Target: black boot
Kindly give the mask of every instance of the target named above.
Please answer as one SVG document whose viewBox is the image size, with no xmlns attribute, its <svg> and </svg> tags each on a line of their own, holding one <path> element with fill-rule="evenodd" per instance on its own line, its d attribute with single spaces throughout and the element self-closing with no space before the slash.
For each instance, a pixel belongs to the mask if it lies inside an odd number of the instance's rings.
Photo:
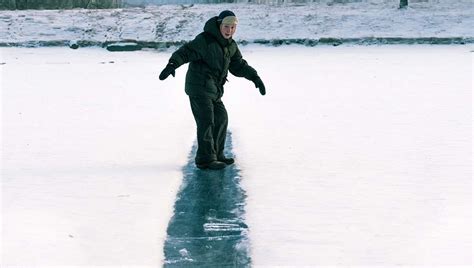
<svg viewBox="0 0 474 268">
<path fill-rule="evenodd" d="M 233 158 L 228 158 L 222 157 L 224 158 L 220 158 L 217 160 L 226 164 L 227 165 L 231 165 L 235 163 L 233 162 L 235 162 Z"/>
<path fill-rule="evenodd" d="M 227 166 L 226 163 L 218 161 L 211 161 L 213 162 L 203 163 L 196 163 L 197 168 L 201 169 L 205 169 L 218 170 L 225 168 Z"/>
</svg>

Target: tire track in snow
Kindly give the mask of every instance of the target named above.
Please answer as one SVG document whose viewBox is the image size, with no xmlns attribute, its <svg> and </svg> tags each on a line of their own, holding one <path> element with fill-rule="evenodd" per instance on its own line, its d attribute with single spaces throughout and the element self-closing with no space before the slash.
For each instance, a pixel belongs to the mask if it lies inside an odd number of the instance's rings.
<svg viewBox="0 0 474 268">
<path fill-rule="evenodd" d="M 239 184 L 241 179 L 239 170 L 235 164 L 218 171 L 204 170 L 197 169 L 194 164 L 194 156 L 198 145 L 194 145 L 189 157 L 188 163 L 183 169 L 184 176 L 182 185 L 177 197 L 174 209 L 174 215 L 170 221 L 167 231 L 167 238 L 165 242 L 164 251 L 165 258 L 164 267 L 200 266 L 205 267 L 250 267 L 249 245 L 246 225 L 243 218 L 246 194 Z M 229 132 L 226 143 L 226 149 L 227 153 L 232 153 L 232 138 Z"/>
</svg>

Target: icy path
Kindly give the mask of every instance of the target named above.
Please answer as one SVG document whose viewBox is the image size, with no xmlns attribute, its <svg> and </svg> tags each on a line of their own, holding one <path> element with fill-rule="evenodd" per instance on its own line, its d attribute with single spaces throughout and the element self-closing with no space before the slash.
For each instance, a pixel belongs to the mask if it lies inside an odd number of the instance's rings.
<svg viewBox="0 0 474 268">
<path fill-rule="evenodd" d="M 244 221 L 244 210 L 246 194 L 240 186 L 241 177 L 240 171 L 236 165 L 232 165 L 223 170 L 216 171 L 208 170 L 200 170 L 195 167 L 194 160 L 197 147 L 193 147 L 188 164 L 183 170 L 184 174 L 183 182 L 175 204 L 175 211 L 167 230 L 168 235 L 164 246 L 165 258 L 165 267 L 250 267 L 250 262 L 247 226 Z M 232 153 L 232 138 L 229 132 L 226 144 L 226 156 L 235 157 Z"/>
</svg>

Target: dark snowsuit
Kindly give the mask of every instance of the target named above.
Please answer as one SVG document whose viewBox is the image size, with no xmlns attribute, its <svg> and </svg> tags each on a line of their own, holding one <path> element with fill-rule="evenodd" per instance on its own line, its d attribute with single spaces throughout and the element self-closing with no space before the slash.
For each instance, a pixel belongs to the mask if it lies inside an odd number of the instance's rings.
<svg viewBox="0 0 474 268">
<path fill-rule="evenodd" d="M 195 39 L 179 48 L 176 52 L 173 53 L 169 61 L 177 68 L 182 65 L 189 62 L 189 67 L 186 75 L 185 90 L 189 97 L 192 110 L 197 126 L 198 151 L 195 160 L 197 164 L 206 163 L 224 158 L 224 147 L 226 136 L 228 120 L 227 112 L 221 98 L 224 92 L 224 86 L 229 71 L 234 75 L 238 77 L 243 77 L 254 82 L 259 78 L 255 69 L 248 65 L 242 56 L 235 41 L 231 39 L 227 39 L 223 38 L 220 32 L 218 21 L 218 17 L 213 17 L 207 21 L 201 34 L 197 35 Z"/>
</svg>

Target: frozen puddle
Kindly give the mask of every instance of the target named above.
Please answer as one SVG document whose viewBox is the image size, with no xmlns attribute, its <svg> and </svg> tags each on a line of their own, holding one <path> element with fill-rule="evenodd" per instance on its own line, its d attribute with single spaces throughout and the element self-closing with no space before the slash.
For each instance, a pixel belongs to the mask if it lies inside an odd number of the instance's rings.
<svg viewBox="0 0 474 268">
<path fill-rule="evenodd" d="M 184 175 L 183 184 L 177 198 L 174 214 L 168 226 L 164 250 L 165 258 L 165 267 L 180 266 L 188 264 L 204 266 L 237 266 L 241 267 L 250 266 L 250 258 L 248 254 L 247 226 L 243 221 L 245 199 L 246 195 L 239 185 L 240 175 L 236 165 L 232 165 L 223 170 L 217 171 L 203 171 L 196 168 L 194 164 L 194 157 L 196 149 L 196 144 L 190 155 L 188 164 L 183 170 Z M 231 136 L 229 133 L 226 146 L 227 151 L 231 153 Z"/>
</svg>

